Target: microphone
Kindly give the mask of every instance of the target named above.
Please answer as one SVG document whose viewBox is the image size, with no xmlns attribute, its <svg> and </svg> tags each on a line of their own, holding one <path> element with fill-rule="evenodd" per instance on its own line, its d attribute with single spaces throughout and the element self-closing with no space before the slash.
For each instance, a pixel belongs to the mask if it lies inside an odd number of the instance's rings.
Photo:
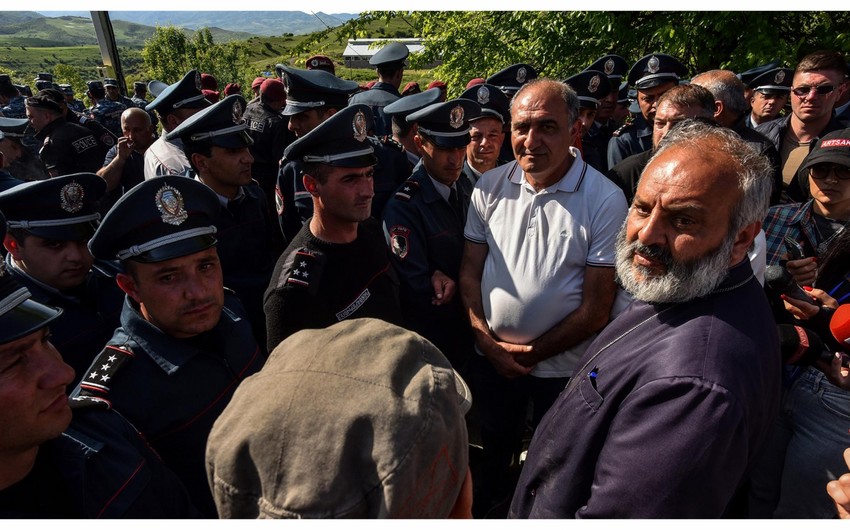
<svg viewBox="0 0 850 530">
<path fill-rule="evenodd" d="M 820 360 L 830 363 L 834 354 L 827 349 L 818 335 L 804 328 L 787 324 L 781 324 L 777 326 L 779 334 L 781 355 L 784 364 L 803 366 L 811 365 Z"/>
<path fill-rule="evenodd" d="M 771 265 L 766 267 L 764 276 L 766 285 L 774 291 L 785 295 L 791 298 L 809 303 L 815 305 L 823 305 L 808 295 L 794 280 L 792 276 L 785 267 L 778 265 Z"/>
<path fill-rule="evenodd" d="M 850 349 L 850 304 L 841 304 L 835 311 L 830 321 L 829 327 L 832 334 L 836 341 L 841 344 L 846 349 Z"/>
</svg>

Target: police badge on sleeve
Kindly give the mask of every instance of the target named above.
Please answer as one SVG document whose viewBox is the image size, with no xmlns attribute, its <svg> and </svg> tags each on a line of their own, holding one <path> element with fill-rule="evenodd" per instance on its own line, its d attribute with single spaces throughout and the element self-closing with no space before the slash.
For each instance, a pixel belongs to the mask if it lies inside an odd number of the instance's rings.
<svg viewBox="0 0 850 530">
<path fill-rule="evenodd" d="M 391 250 L 394 255 L 403 260 L 409 254 L 409 239 L 410 229 L 400 225 L 395 225 L 389 229 Z"/>
</svg>

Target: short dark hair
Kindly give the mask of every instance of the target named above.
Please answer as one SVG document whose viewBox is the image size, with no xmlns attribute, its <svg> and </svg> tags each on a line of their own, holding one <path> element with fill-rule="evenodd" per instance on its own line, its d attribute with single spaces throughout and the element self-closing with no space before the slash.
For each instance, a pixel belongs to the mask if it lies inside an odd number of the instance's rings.
<svg viewBox="0 0 850 530">
<path fill-rule="evenodd" d="M 413 127 L 413 122 L 407 122 L 405 118 L 397 116 L 392 116 L 391 121 L 392 129 L 392 133 L 400 138 L 404 138 L 409 134 Z"/>
<path fill-rule="evenodd" d="M 700 85 L 688 84 L 674 86 L 659 97 L 658 106 L 664 103 L 671 104 L 678 107 L 691 108 L 695 107 L 704 111 L 705 117 L 711 118 L 714 114 L 715 106 L 715 100 L 713 94 L 706 88 Z"/>
<path fill-rule="evenodd" d="M 844 57 L 840 52 L 833 50 L 820 50 L 811 53 L 802 58 L 795 68 L 794 75 L 801 72 L 809 72 L 826 70 L 835 71 L 846 77 L 848 74 L 848 67 Z"/>
<path fill-rule="evenodd" d="M 198 169 L 195 165 L 192 159 L 194 154 L 198 153 L 208 158 L 212 156 L 212 149 L 213 145 L 212 142 L 206 141 L 185 141 L 183 145 L 184 153 L 188 160 L 193 170 L 198 174 Z"/>
<path fill-rule="evenodd" d="M 380 77 L 388 78 L 395 76 L 398 72 L 404 70 L 403 66 L 401 67 L 395 66 L 393 67 L 384 66 L 380 67 L 377 67 L 376 70 Z"/>
<path fill-rule="evenodd" d="M 304 163 L 303 170 L 303 174 L 308 174 L 318 181 L 319 183 L 323 184 L 327 183 L 329 172 L 329 166 L 320 162 L 311 162 L 307 163 Z"/>
</svg>

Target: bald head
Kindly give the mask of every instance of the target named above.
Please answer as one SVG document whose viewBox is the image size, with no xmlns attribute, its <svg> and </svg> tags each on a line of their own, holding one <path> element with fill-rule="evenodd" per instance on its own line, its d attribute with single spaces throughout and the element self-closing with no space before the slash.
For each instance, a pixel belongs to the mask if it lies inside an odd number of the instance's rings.
<svg viewBox="0 0 850 530">
<path fill-rule="evenodd" d="M 142 153 L 154 142 L 152 121 L 149 114 L 141 108 L 133 107 L 124 111 L 121 116 L 121 124 L 123 136 L 128 139 L 131 147 L 138 152 Z"/>
<path fill-rule="evenodd" d="M 731 70 L 711 70 L 692 77 L 691 84 L 701 86 L 709 90 L 714 97 L 716 106 L 714 119 L 723 127 L 729 127 L 735 124 L 741 116 L 748 111 L 748 105 L 744 93 L 744 85 Z"/>
</svg>

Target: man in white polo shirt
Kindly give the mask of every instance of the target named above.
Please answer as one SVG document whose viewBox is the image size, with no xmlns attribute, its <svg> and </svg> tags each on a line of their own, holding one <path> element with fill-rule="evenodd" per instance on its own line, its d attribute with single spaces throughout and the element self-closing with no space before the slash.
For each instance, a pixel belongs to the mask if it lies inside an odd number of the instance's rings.
<svg viewBox="0 0 850 530">
<path fill-rule="evenodd" d="M 583 161 L 580 152 L 570 145 L 577 132 L 578 97 L 566 83 L 541 79 L 522 86 L 511 105 L 511 140 L 516 160 L 483 174 L 473 193 L 464 234 L 466 241 L 460 277 L 462 297 L 472 324 L 478 356 L 473 363 L 472 379 L 480 411 L 484 459 L 482 476 L 474 479 L 478 517 L 510 495 L 513 487 L 509 471 L 512 458 L 519 453 L 529 399 L 534 404 L 533 419 L 535 426 L 565 385 L 579 357 L 596 333 L 607 324 L 617 292 L 614 268 L 616 235 L 626 216 L 627 206 L 622 190 Z"/>
</svg>

